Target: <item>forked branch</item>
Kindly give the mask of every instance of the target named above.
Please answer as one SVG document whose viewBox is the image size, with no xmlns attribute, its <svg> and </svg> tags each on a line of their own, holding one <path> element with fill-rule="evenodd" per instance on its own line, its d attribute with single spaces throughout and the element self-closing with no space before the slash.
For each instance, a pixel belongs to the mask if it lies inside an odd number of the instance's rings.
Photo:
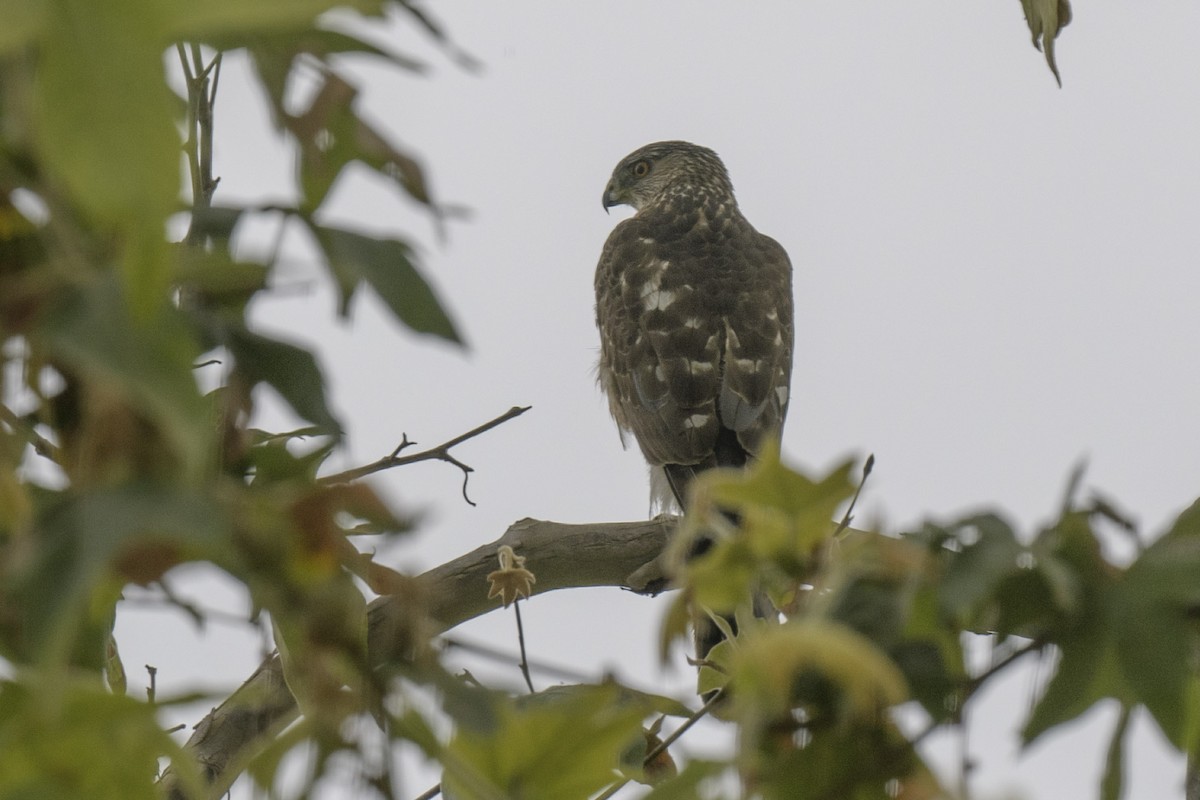
<svg viewBox="0 0 1200 800">
<path fill-rule="evenodd" d="M 503 414 L 471 430 L 429 449 L 407 455 L 400 455 L 404 451 L 417 443 L 408 440 L 406 433 L 402 435 L 402 441 L 390 454 L 372 463 L 320 478 L 320 482 L 324 484 L 349 483 L 375 473 L 397 467 L 429 460 L 441 460 L 458 467 L 463 473 L 462 493 L 465 501 L 474 506 L 467 493 L 468 479 L 474 469 L 451 454 L 451 449 L 464 442 L 480 435 L 528 411 L 531 407 L 514 406 Z"/>
</svg>

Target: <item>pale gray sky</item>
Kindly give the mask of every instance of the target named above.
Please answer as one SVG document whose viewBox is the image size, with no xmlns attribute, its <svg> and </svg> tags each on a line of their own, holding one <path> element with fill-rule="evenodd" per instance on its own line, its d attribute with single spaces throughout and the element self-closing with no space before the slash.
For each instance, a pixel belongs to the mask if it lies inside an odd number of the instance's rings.
<svg viewBox="0 0 1200 800">
<path fill-rule="evenodd" d="M 585 522 L 638 518 L 648 510 L 645 471 L 637 452 L 623 452 L 594 382 L 593 268 L 606 235 L 625 212 L 604 215 L 599 199 L 613 165 L 636 146 L 666 137 L 693 140 L 722 154 L 748 218 L 787 247 L 796 269 L 796 367 L 784 451 L 793 464 L 814 468 L 873 451 L 878 461 L 860 513 L 894 528 L 987 505 L 1003 508 L 1027 530 L 1053 513 L 1073 463 L 1088 458 L 1087 484 L 1115 496 L 1153 535 L 1200 492 L 1200 374 L 1195 330 L 1200 236 L 1200 5 L 1182 0 L 1081 3 L 1058 44 L 1062 91 L 1029 41 L 1019 3 L 613 2 L 587 4 L 456 1 L 431 6 L 456 42 L 484 64 L 478 73 L 463 71 L 411 29 L 379 30 L 377 38 L 430 61 L 433 74 L 417 78 L 361 61 L 345 62 L 362 89 L 360 110 L 422 157 L 439 198 L 474 209 L 439 242 L 427 217 L 364 170 L 351 170 L 336 187 L 328 220 L 422 242 L 425 267 L 472 345 L 466 354 L 391 327 L 373 297 L 357 301 L 353 326 L 330 322 L 335 303 L 303 240 L 290 243 L 295 263 L 279 280 L 316 287 L 259 305 L 257 318 L 273 331 L 317 346 L 350 437 L 347 467 L 388 453 L 402 435 L 433 445 L 521 403 L 534 410 L 456 452 L 473 467 L 470 509 L 459 498 L 460 474 L 436 462 L 381 476 L 374 483 L 401 507 L 428 510 L 420 536 L 394 554 L 397 565 L 422 570 L 495 538 L 521 516 Z M 1018 757 L 1014 731 L 1038 682 L 1032 669 L 1009 678 L 975 707 L 970 744 L 980 797 L 1093 797 L 1115 708 L 1100 708 Z M 531 655 L 597 673 L 607 665 L 642 685 L 687 693 L 693 674 L 683 666 L 664 676 L 653 656 L 662 603 L 611 589 L 541 595 L 524 607 Z M 292 156 L 272 137 L 237 56 L 227 60 L 219 97 L 217 165 L 222 203 L 284 199 Z M 155 663 L 165 687 L 236 684 L 258 661 L 254 639 L 221 632 L 199 640 L 139 613 L 118 631 L 129 664 Z M 1152 722 L 1138 716 L 1128 798 L 1182 797 L 1183 758 L 1171 755 Z M 512 615 L 498 613 L 463 627 L 462 634 L 515 649 Z M 929 757 L 951 774 L 959 754 L 945 738 L 933 741 Z M 221 595 L 205 578 L 190 590 Z"/>
</svg>

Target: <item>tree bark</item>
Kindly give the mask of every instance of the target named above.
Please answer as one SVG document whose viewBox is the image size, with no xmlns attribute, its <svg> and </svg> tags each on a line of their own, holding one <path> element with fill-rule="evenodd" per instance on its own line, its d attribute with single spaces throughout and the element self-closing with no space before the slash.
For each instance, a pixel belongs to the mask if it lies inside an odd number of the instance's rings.
<svg viewBox="0 0 1200 800">
<path fill-rule="evenodd" d="M 535 595 L 556 589 L 595 586 L 615 586 L 643 593 L 666 585 L 658 561 L 675 521 L 664 517 L 640 522 L 568 524 L 526 519 L 513 523 L 500 538 L 418 576 L 416 598 L 423 602 L 438 634 L 501 606 L 498 599 L 489 599 L 486 576 L 497 568 L 497 548 L 506 544 L 526 560 L 524 566 L 536 575 Z M 225 793 L 259 747 L 297 718 L 298 709 L 284 679 L 281 661 L 277 654 L 266 659 L 241 687 L 197 724 L 185 747 L 197 760 L 209 785 L 208 797 L 216 798 Z M 413 599 L 392 595 L 379 597 L 368 606 L 368 651 L 373 666 L 385 664 L 395 658 L 404 637 L 397 637 L 397 627 L 405 617 L 405 603 Z M 161 779 L 167 798 L 182 800 L 186 797 L 169 768 Z"/>
</svg>

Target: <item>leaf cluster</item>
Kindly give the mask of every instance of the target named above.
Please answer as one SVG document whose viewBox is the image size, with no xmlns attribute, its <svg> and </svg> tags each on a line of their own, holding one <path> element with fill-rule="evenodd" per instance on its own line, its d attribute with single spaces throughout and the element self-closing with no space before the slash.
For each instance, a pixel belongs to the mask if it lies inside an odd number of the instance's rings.
<svg viewBox="0 0 1200 800">
<path fill-rule="evenodd" d="M 899 789 L 907 797 L 939 796 L 937 785 L 914 747 L 936 727 L 961 725 L 964 710 L 979 690 L 1021 657 L 1040 652 L 1047 681 L 1026 717 L 1021 734 L 1026 745 L 1104 701 L 1118 702 L 1123 711 L 1107 755 L 1102 795 L 1118 797 L 1123 778 L 1122 751 L 1130 711 L 1144 706 L 1173 746 L 1190 753 L 1197 742 L 1195 683 L 1200 603 L 1200 503 L 1187 509 L 1129 564 L 1106 557 L 1105 536 L 1134 536 L 1131 524 L 1100 499 L 1081 506 L 1074 500 L 1077 473 L 1056 520 L 1030 536 L 1022 536 L 998 513 L 976 513 L 897 536 L 853 529 L 830 522 L 833 509 L 851 499 L 848 464 L 815 481 L 789 470 L 772 451 L 746 472 L 713 472 L 697 482 L 685 534 L 717 536 L 714 546 L 681 566 L 682 593 L 663 627 L 663 651 L 684 634 L 688 607 L 698 604 L 716 618 L 737 616 L 738 634 L 712 649 L 702 666 L 700 691 L 722 688 L 731 696 L 723 713 L 739 725 L 741 740 L 738 762 L 744 783 L 767 797 L 884 797 Z M 786 619 L 779 626 L 750 617 L 750 597 L 765 588 Z M 917 731 L 898 729 L 894 708 L 918 706 L 927 723 Z M 967 667 L 981 637 L 993 648 L 992 664 L 975 672 Z"/>
<path fill-rule="evenodd" d="M 259 331 L 248 308 L 272 291 L 278 253 L 247 259 L 237 246 L 238 230 L 250 217 L 276 223 L 280 234 L 307 235 L 340 299 L 335 313 L 346 318 L 363 286 L 375 292 L 406 329 L 460 343 L 458 329 L 422 275 L 410 242 L 329 226 L 322 211 L 331 188 L 352 162 L 374 170 L 439 221 L 442 215 L 419 163 L 357 113 L 354 86 L 338 69 L 339 58 L 375 59 L 413 74 L 424 69 L 416 60 L 369 43 L 357 31 L 386 14 L 400 14 L 441 43 L 444 35 L 421 10 L 404 2 L 305 0 L 174 2 L 140 0 L 88 3 L 35 0 L 3 4 L 0 31 L 0 665 L 0 796 L 151 796 L 159 757 L 170 757 L 177 790 L 201 796 L 197 770 L 156 724 L 154 704 L 125 697 L 128 679 L 112 631 L 125 586 L 147 586 L 203 624 L 205 610 L 174 599 L 169 571 L 186 562 L 211 562 L 246 586 L 254 606 L 247 623 L 268 612 L 290 687 L 307 717 L 300 740 L 316 740 L 326 753 L 357 746 L 341 729 L 346 718 L 381 707 L 386 680 L 368 668 L 365 586 L 376 593 L 412 593 L 411 641 L 396 648 L 416 663 L 425 657 L 418 592 L 409 579 L 373 561 L 348 538 L 366 531 L 391 535 L 409 530 L 413 520 L 391 508 L 366 485 L 321 481 L 320 466 L 340 446 L 343 424 L 329 402 L 320 364 L 310 350 Z M 281 133 L 301 155 L 295 174 L 297 204 L 265 208 L 214 204 L 213 140 L 223 53 L 244 52 Z M 274 391 L 302 424 L 294 431 L 264 431 L 253 426 L 263 387 Z M 181 196 L 190 196 L 182 241 L 165 235 L 177 226 Z M 304 80 L 318 87 L 302 104 L 290 102 Z"/>
<path fill-rule="evenodd" d="M 608 798 L 629 779 L 651 785 L 650 800 L 712 795 L 732 773 L 746 798 L 928 798 L 944 794 L 916 748 L 928 731 L 958 724 L 977 691 L 1026 653 L 1056 653 L 1048 682 L 1022 731 L 1027 743 L 1105 700 L 1121 704 L 1102 791 L 1120 795 L 1122 742 L 1131 710 L 1144 706 L 1173 745 L 1193 752 L 1198 744 L 1195 682 L 1200 575 L 1200 511 L 1189 509 L 1129 565 L 1112 562 L 1101 545 L 1111 508 L 1069 502 L 1045 529 L 1022 536 L 998 513 L 974 514 L 894 536 L 831 523 L 854 492 L 849 462 L 816 479 L 789 469 L 768 452 L 746 473 L 715 472 L 701 480 L 675 546 L 679 593 L 661 630 L 664 656 L 698 614 L 709 615 L 729 636 L 702 663 L 700 691 L 716 697 L 699 711 L 604 680 L 515 697 L 447 673 L 429 642 L 420 585 L 362 553 L 352 535 L 404 532 L 414 522 L 350 477 L 320 475 L 343 432 L 313 352 L 257 329 L 248 308 L 273 290 L 278 253 L 249 258 L 235 245 L 249 219 L 307 238 L 338 297 L 336 315 L 347 317 L 359 292 L 373 291 L 406 330 L 460 343 L 460 331 L 423 276 L 411 242 L 330 226 L 322 209 L 351 163 L 371 170 L 440 223 L 445 216 L 417 159 L 358 111 L 356 87 L 337 66 L 342 58 L 376 59 L 416 75 L 423 63 L 365 40 L 347 20 L 400 14 L 466 64 L 434 22 L 410 2 L 352 0 L 334 17 L 332 0 L 113 0 L 103 3 L 32 0 L 0 3 L 0 646 L 0 797 L 152 797 L 160 758 L 169 760 L 171 797 L 218 795 L 231 778 L 205 774 L 156 722 L 157 697 L 133 699 L 112 631 L 126 586 L 150 586 L 201 623 L 205 613 L 173 597 L 169 571 L 187 562 L 213 563 L 247 588 L 255 617 L 268 613 L 288 687 L 304 717 L 291 727 L 265 725 L 265 743 L 235 766 L 272 793 L 283 758 L 307 746 L 315 755 L 301 795 L 308 796 L 337 756 L 357 759 L 364 795 L 400 796 L 389 758 L 371 758 L 361 723 L 367 719 L 442 765 L 447 798 Z M 212 146 L 223 53 L 245 53 L 277 131 L 297 152 L 294 205 L 255 207 L 219 203 Z M 737 750 L 729 759 L 674 761 L 667 746 L 708 710 L 737 727 Z M 369 657 L 365 588 L 406 600 L 389 624 L 389 663 Z M 1031 32 L 1055 70 L 1052 44 L 1070 14 L 1066 0 L 1024 2 Z M 491 587 L 506 605 L 535 591 L 535 565 L 509 550 Z M 253 426 L 264 388 L 273 391 L 299 420 L 295 431 L 264 431 Z M 966 652 L 981 635 L 995 644 L 993 665 L 972 672 Z M 770 596 L 784 621 L 754 620 L 752 597 Z M 398 464 L 406 439 L 389 458 L 350 472 L 355 478 Z M 897 708 L 914 709 L 927 724 L 916 731 L 897 724 Z M 412 697 L 432 692 L 449 734 Z M 685 560 L 697 535 L 715 542 L 704 555 Z M 428 453 L 470 471 L 446 452 L 473 431 Z M 184 216 L 188 233 L 177 241 L 163 234 Z M 247 706 L 243 718 L 287 723 Z M 664 717 L 688 720 L 661 737 Z"/>
</svg>

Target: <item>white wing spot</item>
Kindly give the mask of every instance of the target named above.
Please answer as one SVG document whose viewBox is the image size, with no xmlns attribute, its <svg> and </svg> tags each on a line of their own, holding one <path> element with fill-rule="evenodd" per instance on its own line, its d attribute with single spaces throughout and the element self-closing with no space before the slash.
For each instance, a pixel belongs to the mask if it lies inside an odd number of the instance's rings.
<svg viewBox="0 0 1200 800">
<path fill-rule="evenodd" d="M 768 320 L 774 321 L 778 319 L 778 314 L 776 310 L 772 309 L 767 313 L 766 318 Z"/>
<path fill-rule="evenodd" d="M 739 369 L 744 371 L 753 373 L 758 371 L 763 362 L 762 360 L 748 359 L 736 359 L 736 364 Z"/>
<path fill-rule="evenodd" d="M 780 406 L 786 405 L 789 397 L 789 389 L 785 386 L 778 386 L 775 390 L 778 400 Z"/>
<path fill-rule="evenodd" d="M 693 375 L 706 374 L 710 373 L 714 371 L 714 366 L 711 362 L 694 360 L 689 362 L 690 371 Z"/>
<path fill-rule="evenodd" d="M 661 364 L 655 367 L 655 378 L 660 381 L 665 381 L 666 378 L 664 369 Z"/>
<path fill-rule="evenodd" d="M 676 301 L 676 297 L 675 293 L 669 290 L 656 289 L 643 295 L 644 306 L 647 311 L 656 309 L 661 310 L 665 310 Z"/>
<path fill-rule="evenodd" d="M 700 428 L 705 426 L 711 418 L 711 415 L 707 414 L 695 414 L 688 417 L 686 421 L 691 428 Z"/>
<path fill-rule="evenodd" d="M 640 243 L 647 245 L 651 245 L 655 244 L 655 239 L 651 237 L 639 237 Z"/>
<path fill-rule="evenodd" d="M 774 339 L 774 345 L 777 346 L 781 345 L 783 340 L 781 332 L 777 330 Z"/>
<path fill-rule="evenodd" d="M 667 267 L 669 266 L 669 262 L 665 261 L 655 260 L 648 265 L 647 270 L 649 274 L 647 279 L 643 286 L 643 296 L 659 289 L 661 285 L 662 279 Z"/>
<path fill-rule="evenodd" d="M 694 317 L 692 317 L 685 320 L 683 324 L 685 328 L 694 329 L 699 329 L 703 323 L 701 319 Z"/>
</svg>

